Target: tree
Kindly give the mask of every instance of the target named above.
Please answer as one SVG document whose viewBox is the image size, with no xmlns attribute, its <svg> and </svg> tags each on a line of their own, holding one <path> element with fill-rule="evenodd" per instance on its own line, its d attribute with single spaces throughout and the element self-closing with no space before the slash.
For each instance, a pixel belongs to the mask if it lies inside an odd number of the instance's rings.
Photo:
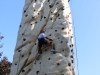
<svg viewBox="0 0 100 75">
<path fill-rule="evenodd" d="M 2 57 L 3 52 L 0 52 L 0 75 L 8 75 L 10 72 L 10 68 L 12 64 L 13 63 L 9 62 L 7 57 L 6 56 Z M 0 41 L 1 43 L 1 40 L 5 37 L 0 35 Z M 0 44 L 0 48 L 4 47 L 3 46 L 3 42 L 2 44 Z M 0 34 L 1 34 L 1 33 L 0 32 Z"/>
<path fill-rule="evenodd" d="M 1 43 L 1 40 L 5 37 L 0 35 L 0 41 Z M 2 44 L 0 44 L 0 48 L 4 47 L 3 46 L 3 42 Z M 0 34 L 1 34 L 1 33 L 0 32 Z"/>
<path fill-rule="evenodd" d="M 1 57 L 0 62 L 0 75 L 8 75 L 10 72 L 10 68 L 12 64 L 13 63 L 9 62 L 7 57 L 5 56 L 2 58 L 1 59 L 3 52 L 0 53 L 0 59 Z"/>
</svg>

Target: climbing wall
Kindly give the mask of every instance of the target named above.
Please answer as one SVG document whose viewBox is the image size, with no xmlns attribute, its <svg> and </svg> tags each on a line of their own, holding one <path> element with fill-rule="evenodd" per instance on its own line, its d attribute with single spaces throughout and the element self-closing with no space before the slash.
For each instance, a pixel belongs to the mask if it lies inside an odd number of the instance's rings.
<svg viewBox="0 0 100 75">
<path fill-rule="evenodd" d="M 10 75 L 75 75 L 74 70 L 74 58 L 73 53 L 74 55 L 73 46 L 74 48 L 73 40 L 73 36 L 72 25 L 70 8 L 68 2 L 68 0 L 25 0 L 25 4 L 23 10 L 22 19 L 19 28 L 17 41 L 16 46 L 14 52 L 13 61 L 11 69 Z M 42 29 L 44 29 L 46 30 L 46 34 L 48 37 L 53 39 L 53 43 L 55 44 L 55 49 L 57 52 L 58 53 L 54 54 L 50 52 L 50 48 L 49 46 L 45 46 L 42 48 L 43 52 L 39 60 L 36 60 L 37 52 L 37 48 L 38 42 L 37 37 Z"/>
</svg>

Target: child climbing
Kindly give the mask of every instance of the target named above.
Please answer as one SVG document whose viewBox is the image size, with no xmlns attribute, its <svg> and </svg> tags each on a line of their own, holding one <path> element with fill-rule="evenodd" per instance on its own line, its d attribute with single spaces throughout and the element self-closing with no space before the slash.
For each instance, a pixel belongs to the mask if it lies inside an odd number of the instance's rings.
<svg viewBox="0 0 100 75">
<path fill-rule="evenodd" d="M 45 30 L 42 30 L 39 35 L 38 38 L 38 54 L 42 54 L 42 50 L 41 49 L 42 45 L 46 44 L 44 45 L 50 45 L 51 46 L 51 50 L 50 48 L 51 52 L 52 52 L 56 51 L 53 49 L 54 43 L 53 45 L 52 39 L 48 38 L 45 33 Z"/>
</svg>

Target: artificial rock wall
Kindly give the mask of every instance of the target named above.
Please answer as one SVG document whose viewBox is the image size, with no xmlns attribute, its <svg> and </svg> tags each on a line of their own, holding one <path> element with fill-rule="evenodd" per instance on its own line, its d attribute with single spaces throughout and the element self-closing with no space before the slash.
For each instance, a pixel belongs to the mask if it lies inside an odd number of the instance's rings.
<svg viewBox="0 0 100 75">
<path fill-rule="evenodd" d="M 25 4 L 23 10 L 22 19 L 19 28 L 17 41 L 14 53 L 12 66 L 11 69 L 10 75 L 74 75 L 74 66 L 73 47 L 73 38 L 72 25 L 70 8 L 68 2 L 68 0 L 25 0 Z M 50 52 L 50 48 L 45 46 L 42 50 L 43 50 L 43 52 L 40 59 L 38 60 L 36 60 L 37 51 L 37 47 L 38 43 L 37 37 L 42 29 L 45 29 L 46 31 L 46 35 L 51 38 L 53 39 L 53 43 L 55 44 L 55 50 L 59 53 L 53 54 Z"/>
</svg>

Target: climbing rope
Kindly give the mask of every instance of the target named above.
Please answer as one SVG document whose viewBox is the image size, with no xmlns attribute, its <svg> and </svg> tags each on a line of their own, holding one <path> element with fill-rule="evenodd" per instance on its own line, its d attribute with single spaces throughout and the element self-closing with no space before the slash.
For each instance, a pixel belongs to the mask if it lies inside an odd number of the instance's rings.
<svg viewBox="0 0 100 75">
<path fill-rule="evenodd" d="M 74 31 L 73 29 L 74 34 L 75 44 L 76 54 L 77 66 L 78 75 L 79 75 L 79 72 L 78 61 L 77 51 L 79 50 L 77 50 L 76 41 L 75 30 L 74 22 L 74 18 L 72 14 L 73 26 Z M 71 1 L 71 6 L 72 4 L 72 0 Z M 72 6 L 72 8 L 73 8 L 73 7 Z"/>
</svg>

